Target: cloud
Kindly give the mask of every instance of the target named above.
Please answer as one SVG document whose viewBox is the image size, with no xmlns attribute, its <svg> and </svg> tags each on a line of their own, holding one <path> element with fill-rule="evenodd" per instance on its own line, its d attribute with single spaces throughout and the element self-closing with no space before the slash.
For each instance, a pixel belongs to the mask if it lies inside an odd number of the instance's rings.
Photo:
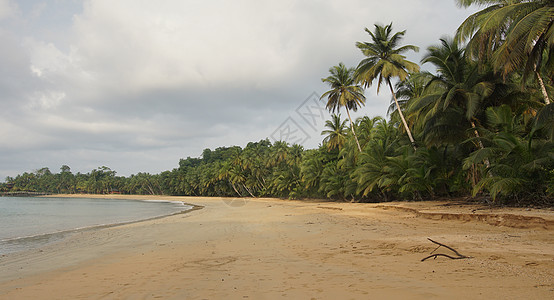
<svg viewBox="0 0 554 300">
<path fill-rule="evenodd" d="M 15 14 L 17 10 L 15 5 L 9 0 L 0 0 L 0 21 L 3 19 L 11 17 Z"/>
<path fill-rule="evenodd" d="M 354 42 L 370 40 L 363 27 L 372 28 L 374 23 L 393 24 L 395 31 L 406 30 L 405 43 L 419 45 L 423 52 L 409 55 L 417 63 L 427 46 L 436 42 L 440 36 L 452 33 L 469 11 L 457 9 L 453 1 L 433 0 L 394 0 L 369 3 L 361 0 L 327 1 L 259 1 L 251 0 L 175 1 L 99 0 L 14 3 L 0 0 L 0 45 L 0 137 L 13 142 L 0 145 L 0 178 L 47 165 L 54 170 L 67 163 L 75 171 L 87 172 L 101 165 L 107 165 L 125 175 L 145 171 L 154 173 L 176 167 L 179 158 L 199 155 L 204 148 L 237 145 L 266 138 L 288 118 L 297 116 L 295 110 L 312 92 L 323 93 L 327 87 L 321 81 L 330 67 L 341 62 L 354 67 L 363 58 Z M 384 89 L 379 95 L 372 86 L 366 92 L 367 104 L 354 115 L 385 115 L 391 97 Z M 311 139 L 305 146 L 316 147 L 320 140 L 321 127 L 310 131 Z"/>
<path fill-rule="evenodd" d="M 209 3 L 194 1 L 167 3 L 124 1 L 91 1 L 86 4 L 83 13 L 75 18 L 75 55 L 85 68 L 97 77 L 102 77 L 102 82 L 109 89 L 124 87 L 134 92 L 160 88 L 190 87 L 213 88 L 217 86 L 266 86 L 285 77 L 297 62 L 297 56 L 286 31 L 279 25 L 287 23 L 291 15 L 287 11 L 290 1 L 275 2 L 271 6 L 254 1 L 213 1 Z"/>
</svg>

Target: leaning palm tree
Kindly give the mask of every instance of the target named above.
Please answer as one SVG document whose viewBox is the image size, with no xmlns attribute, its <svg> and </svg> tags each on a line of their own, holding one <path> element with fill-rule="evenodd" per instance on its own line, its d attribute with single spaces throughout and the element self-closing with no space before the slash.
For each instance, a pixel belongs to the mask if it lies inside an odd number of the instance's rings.
<svg viewBox="0 0 554 300">
<path fill-rule="evenodd" d="M 336 149 L 340 151 L 342 148 L 346 140 L 347 130 L 346 120 L 341 120 L 340 114 L 333 114 L 331 120 L 327 120 L 325 123 L 326 130 L 322 131 L 321 135 L 326 135 L 323 141 L 325 145 L 326 144 L 329 151 Z"/>
<path fill-rule="evenodd" d="M 554 58 L 551 54 L 554 47 L 554 1 L 550 0 L 457 0 L 458 4 L 465 7 L 475 4 L 490 6 L 468 17 L 460 26 L 457 31 L 457 38 L 461 41 L 470 40 L 468 46 L 471 53 L 480 58 L 491 58 L 496 71 L 501 71 L 505 75 L 517 70 L 523 70 L 523 75 L 527 76 L 532 73 L 536 76 L 542 91 L 545 103 L 549 104 L 550 100 L 540 71 L 544 61 L 551 71 L 554 64 Z M 554 72 L 550 71 L 550 76 Z"/>
<path fill-rule="evenodd" d="M 406 131 L 414 149 L 416 149 L 415 142 L 401 110 L 392 87 L 391 78 L 396 77 L 403 81 L 407 78 L 410 72 L 419 72 L 419 65 L 408 60 L 401 54 L 409 50 L 419 51 L 418 47 L 412 45 L 408 45 L 399 47 L 399 43 L 406 31 L 403 31 L 392 34 L 392 23 L 385 26 L 376 24 L 374 33 L 365 27 L 365 31 L 371 36 L 372 42 L 357 42 L 356 45 L 367 58 L 363 59 L 358 65 L 355 76 L 357 81 L 363 84 L 367 87 L 376 79 L 378 79 L 377 94 L 383 81 L 387 83 L 389 87 Z"/>
<path fill-rule="evenodd" d="M 400 106 L 403 108 L 408 105 L 408 102 L 413 99 L 423 96 L 428 83 L 431 79 L 432 75 L 427 72 L 422 72 L 420 73 L 415 73 L 409 74 L 405 81 L 400 81 L 395 84 L 395 88 L 396 92 L 395 95 Z M 387 112 L 388 116 L 392 114 L 397 110 L 397 108 L 393 98 Z"/>
<path fill-rule="evenodd" d="M 395 85 L 395 96 L 405 116 L 407 122 L 413 130 L 418 130 L 424 125 L 417 121 L 421 119 L 418 112 L 410 112 L 410 107 L 414 101 L 425 95 L 425 94 L 429 92 L 428 84 L 432 77 L 432 74 L 428 72 L 420 72 L 416 73 L 412 73 L 403 81 L 398 81 Z M 387 114 L 391 116 L 391 120 L 395 120 L 398 119 L 399 111 L 394 101 L 394 97 L 391 97 L 391 102 L 388 109 Z"/>
<path fill-rule="evenodd" d="M 365 104 L 365 97 L 363 93 L 363 88 L 355 83 L 354 77 L 355 69 L 353 68 L 348 68 L 342 63 L 338 63 L 340 64 L 329 69 L 331 75 L 326 78 L 322 78 L 322 81 L 328 84 L 332 88 L 321 96 L 321 100 L 326 97 L 329 98 L 325 107 L 331 112 L 339 111 L 341 107 L 345 107 L 350 121 L 350 126 L 360 152 L 363 151 L 362 150 L 355 132 L 352 119 L 350 115 L 350 110 L 356 111 L 358 107 Z"/>
</svg>

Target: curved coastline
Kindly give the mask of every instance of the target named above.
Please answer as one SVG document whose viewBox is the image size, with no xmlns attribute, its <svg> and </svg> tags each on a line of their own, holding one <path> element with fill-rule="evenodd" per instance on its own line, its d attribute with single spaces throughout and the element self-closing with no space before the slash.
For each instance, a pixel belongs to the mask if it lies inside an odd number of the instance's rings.
<svg viewBox="0 0 554 300">
<path fill-rule="evenodd" d="M 552 227 L 517 228 L 482 222 L 478 220 L 425 218 L 403 209 L 384 209 L 378 204 L 243 198 L 243 206 L 231 205 L 227 198 L 185 197 L 158 197 L 154 198 L 196 203 L 200 209 L 190 214 L 170 216 L 128 225 L 84 232 L 42 249 L 0 258 L 0 299 L 98 299 L 102 298 L 125 299 L 157 298 L 172 299 L 275 299 L 279 298 L 302 299 L 366 299 L 370 297 L 381 299 L 499 299 L 517 298 L 550 299 L 554 292 L 554 256 Z M 550 220 L 554 219 L 554 211 L 547 210 L 499 209 L 460 205 L 444 206 L 439 202 L 388 203 L 390 204 L 440 214 L 468 214 L 477 209 L 483 214 L 506 214 L 535 216 Z M 420 262 L 436 248 L 427 238 L 452 247 L 472 259 L 449 260 L 443 257 Z"/>
<path fill-rule="evenodd" d="M 34 243 L 37 245 L 31 247 L 15 246 L 15 250 L 9 250 L 0 254 L 2 256 L 19 252 L 32 251 L 44 246 L 61 241 L 77 233 L 114 227 L 127 225 L 155 220 L 186 213 L 203 208 L 204 207 L 198 205 L 187 203 L 183 201 L 156 199 L 136 199 L 139 197 L 120 197 L 121 200 L 157 203 L 178 203 L 183 205 L 185 209 L 167 214 L 163 214 L 145 218 L 140 218 L 135 220 L 93 225 L 73 228 L 69 229 L 26 236 L 13 237 L 0 240 L 0 244 L 8 246 L 13 245 L 18 245 Z M 104 199 L 118 201 L 113 197 L 100 197 L 83 194 L 61 195 L 56 194 L 52 195 L 45 195 L 37 196 L 37 198 L 62 198 L 85 199 Z"/>
</svg>

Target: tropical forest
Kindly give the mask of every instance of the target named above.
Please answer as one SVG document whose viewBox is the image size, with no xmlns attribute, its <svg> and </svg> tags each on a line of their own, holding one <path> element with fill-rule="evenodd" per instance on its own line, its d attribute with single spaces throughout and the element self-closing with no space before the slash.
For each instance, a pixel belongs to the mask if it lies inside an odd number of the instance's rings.
<svg viewBox="0 0 554 300">
<path fill-rule="evenodd" d="M 127 177 L 117 176 L 115 171 L 103 166 L 86 173 L 72 173 L 70 167 L 64 164 L 56 174 L 45 168 L 7 178 L 0 186 L 1 191 L 6 192 L 155 194 L 196 196 L 310 198 L 365 202 L 462 198 L 499 204 L 554 206 L 554 65 L 554 2 L 550 0 L 456 0 L 460 6 L 480 5 L 481 10 L 471 15 L 452 33 L 425 48 L 404 44 L 402 39 L 410 33 L 389 23 L 376 23 L 366 28 L 367 40 L 351 42 L 359 51 L 361 59 L 356 67 L 339 63 L 320 76 L 325 90 L 320 99 L 332 115 L 322 130 L 320 147 L 306 150 L 300 145 L 265 139 L 245 145 L 205 149 L 200 157 L 181 159 L 177 168 L 156 174 L 140 173 Z M 354 120 L 350 114 L 366 104 L 365 92 L 368 88 L 389 95 L 391 100 L 387 118 L 362 116 Z M 424 53 L 420 62 L 408 61 L 406 54 L 416 51 Z M 422 71 L 422 66 L 433 71 Z"/>
</svg>

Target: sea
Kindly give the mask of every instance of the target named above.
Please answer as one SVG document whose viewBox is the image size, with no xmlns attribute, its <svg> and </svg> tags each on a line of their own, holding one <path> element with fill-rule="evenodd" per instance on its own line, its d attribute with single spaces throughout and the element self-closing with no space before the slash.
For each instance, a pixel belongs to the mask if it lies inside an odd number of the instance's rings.
<svg viewBox="0 0 554 300">
<path fill-rule="evenodd" d="M 27 250 L 36 249 L 64 238 L 79 231 L 105 226 L 111 226 L 155 218 L 173 214 L 194 208 L 179 201 L 103 199 L 79 198 L 29 197 L 0 197 L 0 255 Z"/>
</svg>

